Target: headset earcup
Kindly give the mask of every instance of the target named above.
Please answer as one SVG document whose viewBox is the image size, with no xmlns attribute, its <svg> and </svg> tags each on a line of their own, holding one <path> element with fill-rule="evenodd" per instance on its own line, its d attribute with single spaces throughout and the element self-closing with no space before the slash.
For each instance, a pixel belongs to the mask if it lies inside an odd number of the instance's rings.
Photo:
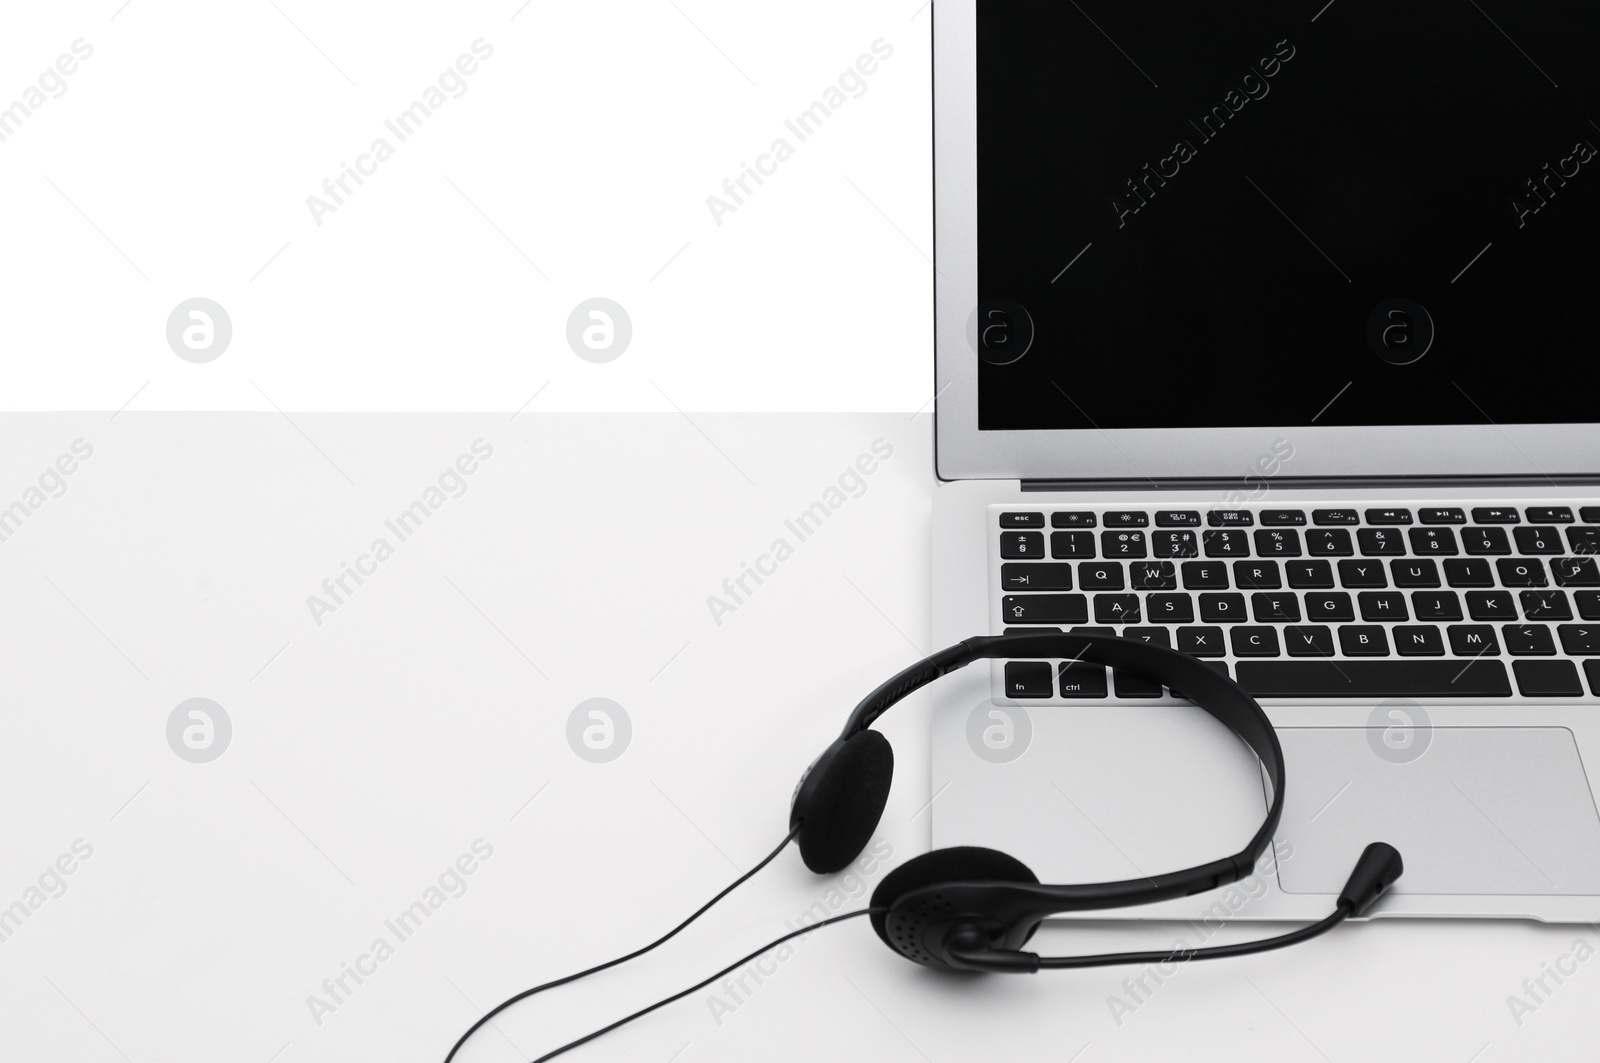
<svg viewBox="0 0 1600 1063">
<path fill-rule="evenodd" d="M 1025 864 L 1006 853 L 982 847 L 949 847 L 931 851 L 913 858 L 887 875 L 874 891 L 871 902 L 874 911 L 870 918 L 876 932 L 886 945 L 900 951 L 889 938 L 886 923 L 889 909 L 904 895 L 939 883 L 963 881 L 993 881 L 1038 884 L 1038 878 Z"/>
<path fill-rule="evenodd" d="M 803 862 L 815 873 L 829 874 L 842 870 L 863 850 L 877 826 L 889 794 L 893 770 L 893 751 L 886 737 L 870 728 L 845 739 L 835 740 L 811 766 L 796 789 L 791 814 L 791 827 L 800 826 L 797 841 Z"/>
</svg>

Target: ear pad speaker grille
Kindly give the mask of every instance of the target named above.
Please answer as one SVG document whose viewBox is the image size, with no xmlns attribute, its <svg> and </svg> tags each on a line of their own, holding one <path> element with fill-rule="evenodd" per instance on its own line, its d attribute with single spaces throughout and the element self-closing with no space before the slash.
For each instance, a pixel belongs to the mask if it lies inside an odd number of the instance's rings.
<svg viewBox="0 0 1600 1063">
<path fill-rule="evenodd" d="M 993 881 L 1037 884 L 1039 879 L 1024 863 L 1005 853 L 983 847 L 948 847 L 920 855 L 888 874 L 875 890 L 871 902 L 872 907 L 883 909 L 869 916 L 875 931 L 888 947 L 920 963 L 933 962 L 921 947 L 922 930 L 945 913 L 938 897 L 922 904 L 914 911 L 902 904 L 900 911 L 891 911 L 905 894 L 942 883 L 968 881 Z"/>
<path fill-rule="evenodd" d="M 814 873 L 829 874 L 842 870 L 865 848 L 879 821 L 889 793 L 893 771 L 893 753 L 889 741 L 877 731 L 865 730 L 830 746 L 807 773 L 797 792 L 790 822 L 800 821 L 802 825 L 797 840 L 803 861 Z"/>
</svg>

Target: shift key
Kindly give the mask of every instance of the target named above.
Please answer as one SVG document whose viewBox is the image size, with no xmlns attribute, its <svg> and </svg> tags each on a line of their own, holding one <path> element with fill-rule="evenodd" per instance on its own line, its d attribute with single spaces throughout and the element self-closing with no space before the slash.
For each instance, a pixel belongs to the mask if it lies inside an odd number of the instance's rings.
<svg viewBox="0 0 1600 1063">
<path fill-rule="evenodd" d="M 1004 597 L 1002 605 L 1003 620 L 1006 625 L 1031 624 L 1082 624 L 1087 622 L 1088 616 L 1087 598 L 1081 594 L 1030 594 L 1026 595 L 1011 595 Z"/>
</svg>

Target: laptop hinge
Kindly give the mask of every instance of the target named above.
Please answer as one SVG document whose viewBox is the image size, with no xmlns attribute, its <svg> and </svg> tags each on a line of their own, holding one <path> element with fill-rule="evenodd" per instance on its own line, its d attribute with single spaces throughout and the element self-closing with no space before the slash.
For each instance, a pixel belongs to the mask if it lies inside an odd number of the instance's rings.
<svg viewBox="0 0 1600 1063">
<path fill-rule="evenodd" d="M 1600 484 L 1600 474 L 1564 474 L 1560 475 L 1475 476 L 1471 475 L 1447 476 L 1293 477 L 1205 478 L 1201 477 L 1076 479 L 1022 480 L 1022 491 L 1053 492 L 1091 491 L 1216 490 L 1247 499 L 1262 495 L 1268 486 L 1274 489 L 1374 489 L 1397 490 L 1427 488 L 1544 486 L 1579 486 Z"/>
</svg>

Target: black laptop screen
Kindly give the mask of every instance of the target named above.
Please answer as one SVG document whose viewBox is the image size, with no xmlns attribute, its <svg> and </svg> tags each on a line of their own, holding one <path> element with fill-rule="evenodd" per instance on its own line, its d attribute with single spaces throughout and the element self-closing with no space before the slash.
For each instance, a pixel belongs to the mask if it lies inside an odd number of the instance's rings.
<svg viewBox="0 0 1600 1063">
<path fill-rule="evenodd" d="M 1600 5 L 1591 0 L 1234 0 L 1224 3 L 1057 0 L 981 0 L 978 4 L 978 128 L 979 306 L 967 329 L 978 350 L 981 430 L 1333 425 L 1595 422 L 1600 210 Z"/>
</svg>

